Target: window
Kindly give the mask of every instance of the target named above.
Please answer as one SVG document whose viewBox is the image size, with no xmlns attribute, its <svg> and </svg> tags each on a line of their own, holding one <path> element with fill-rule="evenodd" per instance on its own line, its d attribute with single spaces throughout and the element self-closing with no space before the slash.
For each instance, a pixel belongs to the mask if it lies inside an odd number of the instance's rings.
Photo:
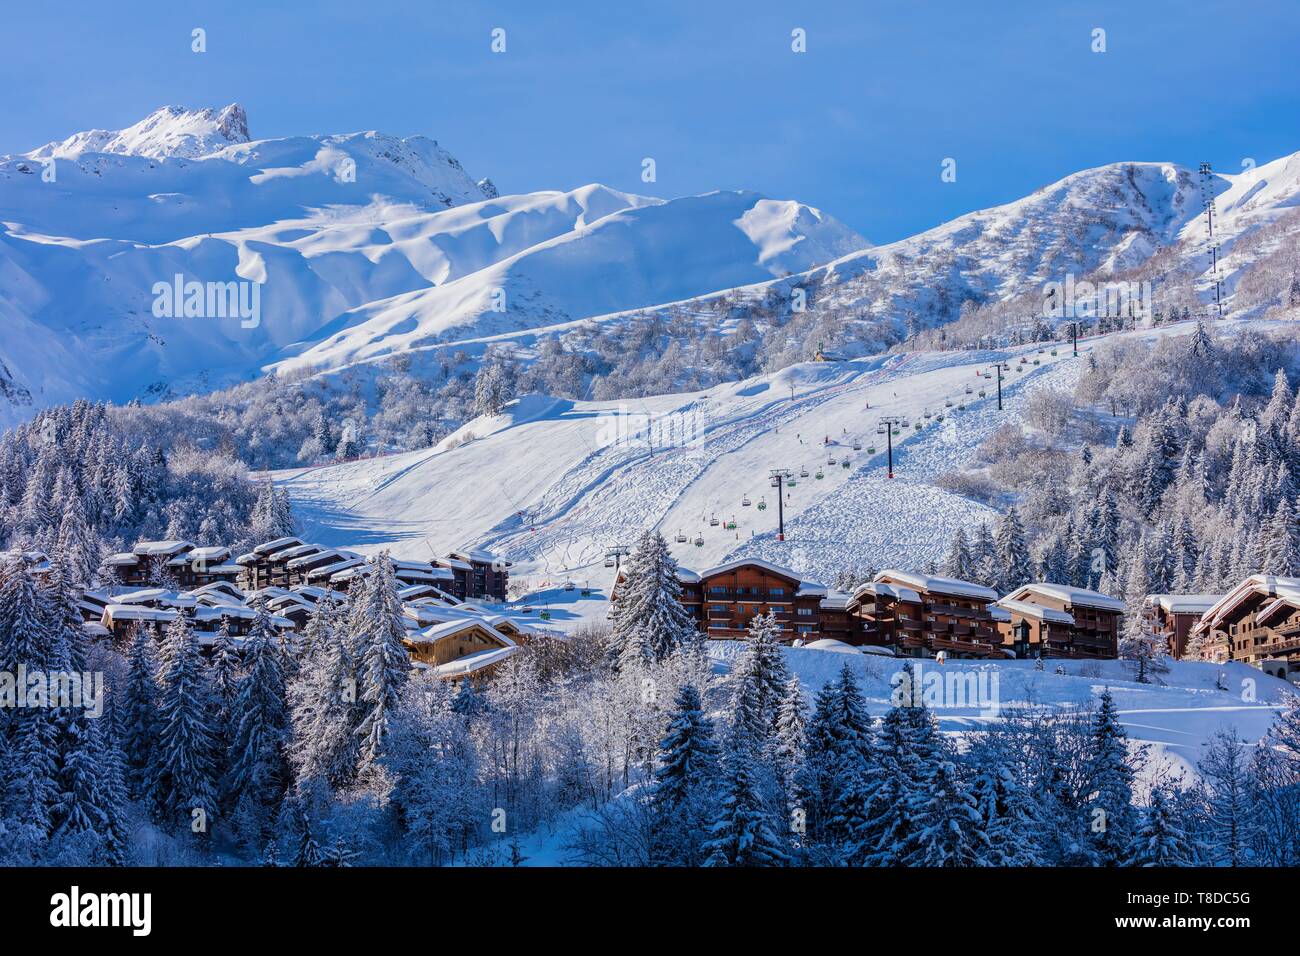
<svg viewBox="0 0 1300 956">
<path fill-rule="evenodd" d="M 814 626 L 810 624 L 798 624 L 796 630 L 800 633 L 810 633 L 815 630 Z"/>
<path fill-rule="evenodd" d="M 799 607 L 797 610 L 797 614 L 800 616 L 811 616 L 813 612 L 811 608 L 805 607 Z"/>
<path fill-rule="evenodd" d="M 785 589 L 782 587 L 773 587 L 769 589 L 769 594 L 772 596 L 783 596 L 785 593 Z"/>
</svg>

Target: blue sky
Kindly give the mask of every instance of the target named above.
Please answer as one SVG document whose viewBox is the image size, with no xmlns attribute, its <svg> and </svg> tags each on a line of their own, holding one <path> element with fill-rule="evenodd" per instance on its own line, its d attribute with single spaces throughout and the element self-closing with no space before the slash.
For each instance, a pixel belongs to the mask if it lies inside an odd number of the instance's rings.
<svg viewBox="0 0 1300 956">
<path fill-rule="evenodd" d="M 6 91 L 0 152 L 19 152 L 83 129 L 127 126 L 159 106 L 245 104 L 253 137 L 369 129 L 437 138 L 476 176 L 490 176 L 505 193 L 594 183 L 666 197 L 739 187 L 817 205 L 877 242 L 901 238 L 968 211 L 1016 198 L 1078 169 L 1123 160 L 1211 161 L 1224 172 L 1300 150 L 1299 3 L 1265 0 L 1250 4 L 1222 2 L 821 2 L 809 4 L 722 0 L 665 0 L 623 5 L 600 2 L 438 3 L 335 0 L 233 6 L 135 1 L 9 4 L 0 36 L 0 83 Z M 207 30 L 208 52 L 190 52 L 190 30 Z M 641 159 L 656 159 L 657 183 L 641 183 Z M 791 29 L 806 29 L 807 53 L 791 52 Z M 508 50 L 492 54 L 490 32 L 504 27 Z M 941 182 L 941 162 L 957 160 L 957 181 Z M 1106 53 L 1091 52 L 1093 29 L 1106 30 Z"/>
</svg>

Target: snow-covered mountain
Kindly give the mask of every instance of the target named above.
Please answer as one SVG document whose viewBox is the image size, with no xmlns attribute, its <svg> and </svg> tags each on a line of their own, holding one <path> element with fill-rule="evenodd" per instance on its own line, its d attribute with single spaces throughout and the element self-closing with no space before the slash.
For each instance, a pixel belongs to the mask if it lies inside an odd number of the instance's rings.
<svg viewBox="0 0 1300 956">
<path fill-rule="evenodd" d="M 398 138 L 374 132 L 252 140 L 243 108 L 233 104 L 220 110 L 161 109 L 123 131 L 86 131 L 19 156 L 0 157 L 0 310 L 7 333 L 0 342 L 0 426 L 26 415 L 34 407 L 79 396 L 119 400 L 207 388 L 256 375 L 272 363 L 336 365 L 413 346 L 544 325 L 645 306 L 805 270 L 867 245 L 857 234 L 813 208 L 747 193 L 720 193 L 667 201 L 591 185 L 568 191 L 501 196 L 490 179 L 475 181 L 445 149 L 425 137 Z M 177 274 L 186 281 L 259 283 L 259 321 L 155 316 L 155 282 L 171 283 Z"/>
<path fill-rule="evenodd" d="M 629 313 L 711 296 L 789 301 L 794 286 L 809 289 L 816 309 L 905 329 L 952 321 L 964 301 L 991 302 L 1029 295 L 1050 280 L 1132 271 L 1159 253 L 1199 274 L 1206 269 L 1201 183 L 1195 171 L 1168 163 L 1118 163 L 1076 173 L 1014 202 L 965 215 L 915 236 L 875 248 L 831 216 L 805 205 L 740 190 L 666 200 L 591 186 L 504 196 L 488 178 L 476 180 L 434 140 L 369 132 L 253 140 L 243 108 L 231 105 L 219 110 L 161 109 L 125 130 L 83 132 L 0 163 L 0 428 L 47 404 L 82 396 L 123 401 L 214 388 L 270 370 L 334 369 L 418 348 L 481 348 L 486 340 L 528 339 L 584 321 L 619 322 Z M 1300 202 L 1300 153 L 1240 173 L 1214 176 L 1223 275 L 1231 309 L 1236 278 L 1279 245 L 1267 228 Z M 158 283 L 171 284 L 177 275 L 185 281 L 258 284 L 257 320 L 155 316 Z"/>
</svg>

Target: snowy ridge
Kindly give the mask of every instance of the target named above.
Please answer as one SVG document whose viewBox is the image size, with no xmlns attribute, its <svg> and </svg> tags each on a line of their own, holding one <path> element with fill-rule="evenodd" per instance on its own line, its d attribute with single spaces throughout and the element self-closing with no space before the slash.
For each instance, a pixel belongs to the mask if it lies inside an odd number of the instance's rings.
<svg viewBox="0 0 1300 956">
<path fill-rule="evenodd" d="M 816 209 L 739 191 L 667 201 L 627 194 L 598 185 L 502 197 L 490 179 L 475 180 L 439 143 L 422 136 L 401 138 L 373 132 L 251 140 L 243 108 L 233 104 L 217 111 L 166 107 L 125 130 L 84 132 L 21 155 L 0 157 L 0 316 L 21 334 L 0 340 L 0 358 L 11 382 L 0 394 L 0 428 L 22 419 L 41 406 L 83 396 L 121 401 L 205 390 L 257 376 L 267 369 L 333 368 L 411 349 L 539 328 L 690 297 L 799 272 L 867 245 L 858 235 Z M 250 328 L 221 318 L 166 319 L 153 315 L 154 284 L 179 275 L 202 282 L 260 282 L 260 321 Z"/>
</svg>

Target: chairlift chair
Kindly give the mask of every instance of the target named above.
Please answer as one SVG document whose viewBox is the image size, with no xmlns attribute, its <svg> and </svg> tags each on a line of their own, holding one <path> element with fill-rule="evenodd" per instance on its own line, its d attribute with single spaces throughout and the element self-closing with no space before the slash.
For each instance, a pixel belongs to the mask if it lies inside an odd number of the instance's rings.
<svg viewBox="0 0 1300 956">
<path fill-rule="evenodd" d="M 824 478 L 824 472 L 819 468 L 815 475 L 816 480 L 820 480 Z"/>
<path fill-rule="evenodd" d="M 837 459 L 833 456 L 828 458 L 828 463 L 827 461 L 828 466 L 833 466 L 837 464 Z"/>
<path fill-rule="evenodd" d="M 704 544 L 704 540 L 702 536 L 697 536 L 694 541 L 694 546 L 698 547 L 702 547 Z"/>
<path fill-rule="evenodd" d="M 761 497 L 756 507 L 761 511 L 766 510 L 767 505 L 764 499 Z"/>
<path fill-rule="evenodd" d="M 676 543 L 686 543 L 688 540 L 687 536 L 683 533 L 679 531 L 675 538 Z"/>
<path fill-rule="evenodd" d="M 751 501 L 746 494 L 742 499 L 741 503 L 742 507 L 747 507 L 751 506 Z"/>
</svg>

